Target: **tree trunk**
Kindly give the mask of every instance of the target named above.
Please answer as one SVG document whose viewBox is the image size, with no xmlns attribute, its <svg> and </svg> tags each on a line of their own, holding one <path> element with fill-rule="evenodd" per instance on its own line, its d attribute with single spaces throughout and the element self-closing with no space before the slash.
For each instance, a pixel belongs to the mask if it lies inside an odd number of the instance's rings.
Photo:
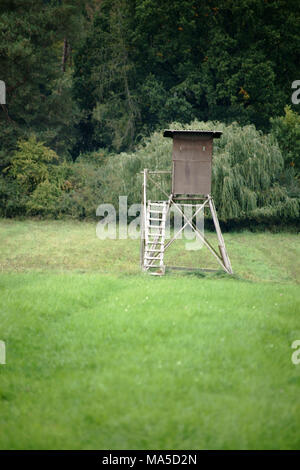
<svg viewBox="0 0 300 470">
<path fill-rule="evenodd" d="M 65 37 L 64 39 L 63 47 L 62 64 L 62 71 L 65 72 L 66 68 L 66 64 L 68 57 L 68 50 L 69 48 L 68 41 Z"/>
</svg>

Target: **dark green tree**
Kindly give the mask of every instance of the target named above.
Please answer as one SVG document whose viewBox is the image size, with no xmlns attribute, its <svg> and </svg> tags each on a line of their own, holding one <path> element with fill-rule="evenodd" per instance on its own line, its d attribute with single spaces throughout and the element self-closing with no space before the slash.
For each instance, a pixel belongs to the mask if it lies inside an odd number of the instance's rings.
<svg viewBox="0 0 300 470">
<path fill-rule="evenodd" d="M 74 145 L 76 136 L 73 125 L 78 121 L 79 114 L 71 93 L 72 76 L 71 71 L 72 44 L 76 49 L 84 22 L 81 0 L 48 1 L 38 0 L 2 0 L 0 7 L 0 31 L 1 35 L 0 54 L 0 79 L 5 81 L 7 90 L 6 103 L 0 110 L 0 131 L 1 135 L 0 150 L 1 166 L 5 167 L 20 137 L 24 138 L 33 132 L 43 141 L 61 155 L 66 155 Z"/>
<path fill-rule="evenodd" d="M 74 88 L 74 95 L 84 115 L 79 126 L 81 137 L 77 146 L 78 150 L 92 150 L 98 147 L 107 146 L 119 150 L 130 147 L 133 143 L 136 132 L 136 121 L 139 116 L 136 94 L 135 67 L 130 50 L 130 36 L 132 32 L 131 19 L 134 13 L 132 7 L 134 2 L 122 0 L 103 0 L 99 14 L 95 17 L 93 26 L 85 42 L 75 57 Z"/>
<path fill-rule="evenodd" d="M 281 114 L 285 105 L 290 103 L 291 84 L 300 74 L 299 60 L 300 40 L 298 32 L 300 27 L 299 4 L 297 0 L 197 0 L 176 0 L 169 4 L 156 0 L 103 0 L 94 21 L 94 25 L 84 45 L 75 59 L 74 93 L 86 117 L 80 122 L 80 136 L 79 149 L 93 149 L 100 145 L 107 145 L 119 150 L 134 144 L 139 137 L 174 120 L 189 122 L 193 119 L 217 119 L 229 122 L 236 120 L 244 124 L 253 123 L 259 128 L 268 130 L 270 117 Z"/>
<path fill-rule="evenodd" d="M 300 115 L 292 110 L 290 106 L 285 106 L 285 115 L 271 119 L 272 131 L 275 136 L 277 140 L 283 155 L 285 162 L 285 166 L 294 168 L 300 176 Z"/>
</svg>

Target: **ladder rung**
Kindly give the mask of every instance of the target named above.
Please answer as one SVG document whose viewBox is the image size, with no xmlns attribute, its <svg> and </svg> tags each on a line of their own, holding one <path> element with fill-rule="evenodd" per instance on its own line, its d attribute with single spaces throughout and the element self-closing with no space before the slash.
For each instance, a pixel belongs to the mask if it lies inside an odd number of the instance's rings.
<svg viewBox="0 0 300 470">
<path fill-rule="evenodd" d="M 165 232 L 164 231 L 156 232 L 152 232 L 148 231 L 146 234 L 146 239 L 148 234 L 149 237 L 162 237 L 160 236 L 165 235 Z"/>
<path fill-rule="evenodd" d="M 165 237 L 162 237 L 162 233 L 150 233 L 146 239 L 150 243 L 155 243 L 155 240 L 162 241 L 162 239 Z M 150 237 L 154 237 L 155 238 L 150 238 Z"/>
<path fill-rule="evenodd" d="M 156 231 L 154 232 L 148 231 L 146 234 L 146 239 L 147 237 L 148 236 L 160 238 L 162 238 L 162 235 L 165 235 L 165 232 L 163 231 L 158 231 L 160 232 Z"/>
<path fill-rule="evenodd" d="M 160 238 L 162 238 L 162 235 L 165 235 L 165 232 L 164 231 L 160 232 L 162 231 L 158 232 L 152 232 L 148 231 L 146 234 L 146 239 L 147 237 L 148 236 Z"/>
<path fill-rule="evenodd" d="M 144 269 L 153 275 L 163 275 L 165 271 L 165 267 L 163 263 L 166 228 L 166 217 L 168 206 L 166 201 L 160 202 L 154 202 L 148 201 L 146 218 L 147 217 L 145 229 L 144 267 Z M 154 221 L 158 223 L 154 225 Z"/>
<path fill-rule="evenodd" d="M 164 253 L 163 251 L 154 250 L 150 252 L 148 249 L 145 253 L 145 258 L 150 259 L 149 256 L 154 255 L 155 255 L 155 260 L 156 259 L 160 260 L 163 257 Z M 154 258 L 150 258 L 153 259 L 154 259 Z"/>
</svg>

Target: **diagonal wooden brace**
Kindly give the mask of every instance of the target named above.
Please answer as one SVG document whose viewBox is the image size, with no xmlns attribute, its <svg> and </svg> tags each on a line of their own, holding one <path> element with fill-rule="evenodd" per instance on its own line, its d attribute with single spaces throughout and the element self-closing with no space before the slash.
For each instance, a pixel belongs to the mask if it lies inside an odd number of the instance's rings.
<svg viewBox="0 0 300 470">
<path fill-rule="evenodd" d="M 177 237 L 185 228 L 188 224 L 188 222 L 186 222 L 181 228 L 173 237 L 165 246 L 165 250 L 175 241 Z M 204 207 L 208 202 L 208 199 L 206 199 L 204 203 L 200 206 L 189 220 L 189 222 L 193 223 L 192 222 L 193 220 L 196 216 Z M 174 205 L 174 202 L 173 203 Z M 194 228 L 193 229 L 194 231 Z"/>
</svg>

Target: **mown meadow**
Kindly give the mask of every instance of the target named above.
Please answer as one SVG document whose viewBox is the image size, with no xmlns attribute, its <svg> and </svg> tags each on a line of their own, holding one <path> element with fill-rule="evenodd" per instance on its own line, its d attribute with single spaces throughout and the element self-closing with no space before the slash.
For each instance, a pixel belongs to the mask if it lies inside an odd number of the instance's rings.
<svg viewBox="0 0 300 470">
<path fill-rule="evenodd" d="M 0 449 L 300 449 L 300 353 L 291 347 L 300 337 L 300 242 L 300 104 L 299 33 L 300 17 L 299 0 L 196 2 L 192 0 L 173 0 L 171 8 L 160 0 L 1 0 L 0 9 Z M 171 192 L 172 140 L 164 137 L 164 129 L 218 131 L 221 138 L 214 139 L 211 190 L 234 273 L 231 277 L 222 271 L 206 249 L 192 250 L 190 240 L 177 240 L 166 254 L 166 276 L 150 276 L 140 271 L 140 248 L 139 239 L 98 239 L 96 226 L 109 209 L 119 224 L 127 212 L 130 225 L 138 215 L 141 199 L 143 169 L 159 170 L 155 177 L 160 189 L 148 179 L 147 201 L 167 200 Z M 217 246 L 211 215 L 205 212 L 205 235 Z M 126 199 L 128 212 L 121 209 L 120 198 Z M 187 266 L 189 270 L 173 270 L 170 266 Z"/>
<path fill-rule="evenodd" d="M 98 240 L 95 222 L 15 220 L 2 219 L 0 225 L 1 248 L 0 253 L 0 339 L 6 342 L 6 365 L 0 365 L 0 448 L 6 449 L 299 449 L 300 404 L 299 400 L 300 366 L 292 363 L 292 341 L 300 339 L 299 236 L 291 233 L 255 233 L 247 232 L 225 233 L 225 239 L 235 273 L 231 277 L 221 272 L 205 273 L 197 270 L 184 272 L 168 271 L 165 277 L 151 277 L 139 271 L 139 240 Z M 205 248 L 198 251 L 184 251 L 184 240 L 178 240 L 171 248 L 166 263 L 196 267 L 216 267 Z M 214 242 L 213 233 L 206 234 Z"/>
</svg>

